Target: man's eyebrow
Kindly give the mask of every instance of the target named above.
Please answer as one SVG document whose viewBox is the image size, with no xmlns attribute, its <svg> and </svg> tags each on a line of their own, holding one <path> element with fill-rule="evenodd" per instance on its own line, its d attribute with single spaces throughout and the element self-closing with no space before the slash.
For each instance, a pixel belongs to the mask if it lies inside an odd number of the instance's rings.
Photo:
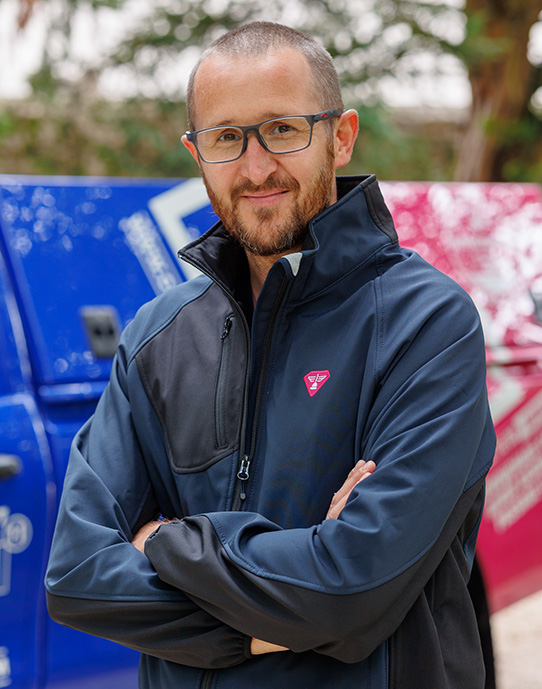
<svg viewBox="0 0 542 689">
<path fill-rule="evenodd" d="M 256 122 L 252 122 L 247 125 L 248 126 L 262 122 L 272 119 L 284 118 L 294 116 L 290 113 L 286 114 L 279 114 L 276 112 L 268 111 L 267 113 L 263 113 L 262 118 Z M 240 125 L 237 120 L 227 119 L 219 123 L 211 126 L 215 127 L 245 126 L 246 125 Z"/>
<path fill-rule="evenodd" d="M 213 127 L 224 127 L 235 126 L 239 126 L 236 121 L 237 120 L 224 120 L 220 122 L 217 124 L 211 126 Z"/>
</svg>

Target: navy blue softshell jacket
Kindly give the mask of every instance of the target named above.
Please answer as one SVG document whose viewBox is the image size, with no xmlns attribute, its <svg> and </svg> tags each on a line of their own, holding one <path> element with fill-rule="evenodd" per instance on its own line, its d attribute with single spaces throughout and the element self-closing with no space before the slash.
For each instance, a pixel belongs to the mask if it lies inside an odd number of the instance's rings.
<svg viewBox="0 0 542 689">
<path fill-rule="evenodd" d="M 402 249 L 374 176 L 338 179 L 339 201 L 312 221 L 302 251 L 279 259 L 270 270 L 249 324 L 236 296 L 248 270 L 244 251 L 229 239 L 220 223 L 181 252 L 184 257 L 206 274 L 170 290 L 142 308 L 123 334 L 108 386 L 93 417 L 74 439 L 46 580 L 49 611 L 57 621 L 141 650 L 140 687 L 152 689 L 336 688 L 377 689 L 483 689 L 484 673 L 475 619 L 466 586 L 482 509 L 484 477 L 492 461 L 495 439 L 487 403 L 483 336 L 476 310 L 466 292 L 411 251 Z M 337 520 L 324 520 L 332 497 L 359 458 L 376 461 L 375 473 L 358 485 Z M 159 514 L 173 519 L 146 541 L 145 556 L 129 543 L 139 527 Z M 290 651 L 251 657 L 251 636 L 286 646 Z"/>
</svg>

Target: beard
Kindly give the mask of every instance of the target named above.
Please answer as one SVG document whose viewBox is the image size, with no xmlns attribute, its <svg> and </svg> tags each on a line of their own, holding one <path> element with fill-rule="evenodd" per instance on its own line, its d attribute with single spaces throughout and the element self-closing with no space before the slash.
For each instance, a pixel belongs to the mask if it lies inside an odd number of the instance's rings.
<svg viewBox="0 0 542 689">
<path fill-rule="evenodd" d="M 229 192 L 229 198 L 220 198 L 213 190 L 202 172 L 203 180 L 214 211 L 221 220 L 228 234 L 242 245 L 250 253 L 259 256 L 273 256 L 286 253 L 302 245 L 308 231 L 308 222 L 330 205 L 335 175 L 333 162 L 334 158 L 332 148 L 328 146 L 325 162 L 303 193 L 299 181 L 288 175 L 272 175 L 261 185 L 255 185 L 248 180 L 241 181 L 234 185 Z M 278 189 L 292 194 L 293 200 L 286 217 L 279 217 L 279 208 L 261 208 L 252 210 L 253 218 L 250 223 L 240 217 L 239 203 L 244 193 L 272 191 Z"/>
</svg>

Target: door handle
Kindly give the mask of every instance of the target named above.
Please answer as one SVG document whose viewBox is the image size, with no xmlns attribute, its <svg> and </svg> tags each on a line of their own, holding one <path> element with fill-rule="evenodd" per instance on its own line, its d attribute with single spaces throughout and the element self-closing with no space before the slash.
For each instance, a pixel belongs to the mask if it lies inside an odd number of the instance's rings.
<svg viewBox="0 0 542 689">
<path fill-rule="evenodd" d="M 17 475 L 21 472 L 21 461 L 19 457 L 15 455 L 8 454 L 4 454 L 0 453 L 0 481 L 5 480 Z"/>
</svg>

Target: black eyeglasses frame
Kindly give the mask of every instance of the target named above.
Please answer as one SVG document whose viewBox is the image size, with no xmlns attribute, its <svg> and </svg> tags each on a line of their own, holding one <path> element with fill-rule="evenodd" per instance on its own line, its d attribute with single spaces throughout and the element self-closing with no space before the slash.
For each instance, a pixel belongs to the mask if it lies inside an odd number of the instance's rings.
<svg viewBox="0 0 542 689">
<path fill-rule="evenodd" d="M 233 125 L 234 128 L 242 132 L 243 138 L 241 150 L 239 154 L 235 157 L 227 160 L 213 161 L 206 160 L 200 152 L 197 142 L 197 136 L 201 133 L 217 129 L 223 129 L 227 127 L 221 126 L 211 127 L 193 131 L 187 131 L 185 134 L 188 140 L 194 145 L 201 160 L 208 164 L 219 164 L 233 162 L 241 157 L 246 151 L 248 140 L 248 134 L 252 132 L 256 135 L 258 141 L 263 148 L 273 155 L 284 155 L 301 151 L 309 147 L 312 141 L 312 134 L 314 124 L 334 118 L 339 117 L 343 114 L 343 110 L 339 109 L 332 109 L 309 115 L 290 115 L 282 117 L 274 117 L 255 124 L 242 126 L 238 125 Z M 275 152 L 270 150 L 264 140 L 260 133 L 259 128 L 263 125 L 276 120 L 289 119 L 294 117 L 303 118 L 309 123 L 310 127 L 309 139 L 307 144 L 299 148 L 289 151 Z"/>
</svg>

